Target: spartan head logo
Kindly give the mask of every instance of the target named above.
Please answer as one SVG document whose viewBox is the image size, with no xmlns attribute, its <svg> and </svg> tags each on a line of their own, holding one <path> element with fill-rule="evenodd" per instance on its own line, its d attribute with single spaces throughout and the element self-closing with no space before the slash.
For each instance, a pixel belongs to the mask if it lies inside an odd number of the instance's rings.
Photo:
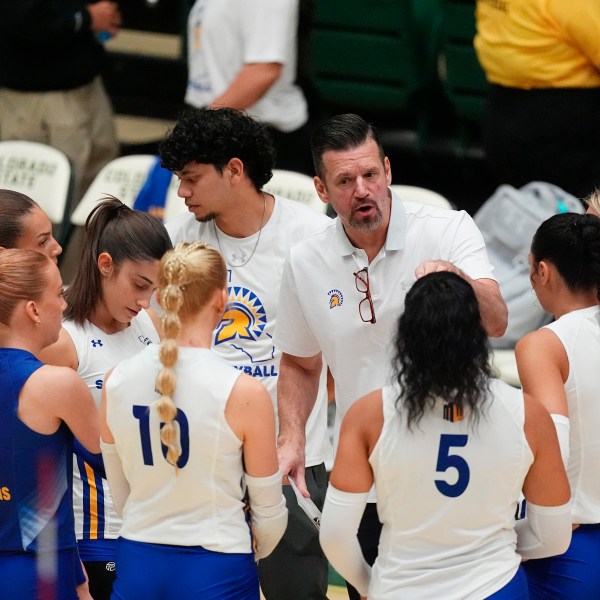
<svg viewBox="0 0 600 600">
<path fill-rule="evenodd" d="M 235 339 L 253 341 L 259 338 L 267 324 L 266 313 L 261 301 L 255 293 L 243 287 L 228 287 L 229 301 L 221 322 L 217 328 L 215 336 L 215 346 Z"/>
<path fill-rule="evenodd" d="M 343 305 L 343 297 L 342 292 L 336 289 L 328 291 L 329 301 L 329 308 L 332 309 L 339 306 Z"/>
</svg>

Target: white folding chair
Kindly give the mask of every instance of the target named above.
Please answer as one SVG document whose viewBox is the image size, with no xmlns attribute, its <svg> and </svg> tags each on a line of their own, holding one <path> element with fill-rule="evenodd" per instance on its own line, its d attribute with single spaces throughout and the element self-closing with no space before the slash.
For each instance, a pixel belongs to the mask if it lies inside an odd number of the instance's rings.
<svg viewBox="0 0 600 600">
<path fill-rule="evenodd" d="M 302 173 L 278 169 L 274 169 L 272 178 L 263 188 L 264 191 L 306 204 L 321 213 L 325 213 L 327 209 L 327 205 L 321 201 L 316 191 L 312 177 Z"/>
<path fill-rule="evenodd" d="M 73 187 L 73 173 L 69 159 L 63 152 L 53 147 L 38 142 L 15 140 L 0 141 L 0 187 L 20 192 L 34 199 L 47 214 L 51 222 L 56 226 L 58 242 L 63 246 L 68 233 Z"/>
<path fill-rule="evenodd" d="M 179 179 L 174 173 L 167 190 L 163 222 L 167 223 L 172 219 L 188 211 L 185 204 L 184 199 L 178 196 Z"/>
<path fill-rule="evenodd" d="M 442 195 L 434 191 L 425 188 L 414 186 L 395 184 L 388 186 L 403 200 L 436 206 L 451 209 L 453 208 L 452 204 Z"/>
<path fill-rule="evenodd" d="M 97 203 L 104 197 L 108 195 L 114 196 L 131 208 L 142 186 L 146 180 L 149 171 L 155 160 L 155 155 L 149 154 L 139 154 L 120 157 L 113 160 L 103 167 L 93 181 L 74 211 L 71 217 L 71 224 L 77 226 L 84 226 L 89 214 Z"/>
</svg>

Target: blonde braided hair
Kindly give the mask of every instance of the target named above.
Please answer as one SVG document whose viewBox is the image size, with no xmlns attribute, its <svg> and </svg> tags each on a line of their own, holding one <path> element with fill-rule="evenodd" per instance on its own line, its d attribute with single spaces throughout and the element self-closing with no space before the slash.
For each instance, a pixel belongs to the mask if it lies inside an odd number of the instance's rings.
<svg viewBox="0 0 600 600">
<path fill-rule="evenodd" d="M 192 315 L 197 314 L 205 305 L 215 290 L 226 288 L 227 268 L 219 252 L 203 242 L 186 243 L 180 241 L 173 250 L 167 252 L 161 260 L 158 282 L 160 300 L 164 313 L 161 319 L 163 338 L 160 347 L 159 357 L 163 367 L 157 375 L 156 388 L 161 396 L 156 406 L 160 419 L 164 424 L 161 430 L 161 441 L 168 448 L 166 460 L 176 467 L 181 453 L 178 424 L 176 425 L 177 408 L 173 399 L 176 386 L 176 380 L 174 368 L 178 358 L 177 338 L 181 331 L 181 321 Z"/>
</svg>

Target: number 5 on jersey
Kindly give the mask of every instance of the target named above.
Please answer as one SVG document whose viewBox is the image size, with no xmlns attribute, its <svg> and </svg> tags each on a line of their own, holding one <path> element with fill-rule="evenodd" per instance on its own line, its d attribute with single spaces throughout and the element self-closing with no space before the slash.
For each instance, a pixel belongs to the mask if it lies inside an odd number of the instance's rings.
<svg viewBox="0 0 600 600">
<path fill-rule="evenodd" d="M 450 453 L 453 447 L 465 447 L 468 441 L 468 435 L 441 434 L 436 468 L 436 472 L 445 472 L 452 468 L 456 469 L 458 476 L 456 482 L 452 484 L 448 483 L 446 480 L 436 479 L 435 484 L 439 492 L 445 496 L 454 498 L 459 496 L 464 493 L 469 483 L 470 477 L 470 470 L 467 462 L 462 456 Z"/>
</svg>

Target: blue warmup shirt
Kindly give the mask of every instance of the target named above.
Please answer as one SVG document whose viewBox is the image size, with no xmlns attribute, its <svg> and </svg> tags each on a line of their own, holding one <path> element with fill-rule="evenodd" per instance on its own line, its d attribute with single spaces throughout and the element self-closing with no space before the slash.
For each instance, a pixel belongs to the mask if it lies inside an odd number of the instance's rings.
<svg viewBox="0 0 600 600">
<path fill-rule="evenodd" d="M 76 548 L 72 502 L 72 460 L 73 436 L 64 422 L 54 434 L 46 435 L 32 431 L 17 416 L 19 394 L 28 379 L 43 364 L 30 353 L 21 349 L 0 348 L 0 553 L 37 552 L 40 538 L 47 534 L 49 540 L 56 538 L 56 548 L 60 550 Z"/>
</svg>

